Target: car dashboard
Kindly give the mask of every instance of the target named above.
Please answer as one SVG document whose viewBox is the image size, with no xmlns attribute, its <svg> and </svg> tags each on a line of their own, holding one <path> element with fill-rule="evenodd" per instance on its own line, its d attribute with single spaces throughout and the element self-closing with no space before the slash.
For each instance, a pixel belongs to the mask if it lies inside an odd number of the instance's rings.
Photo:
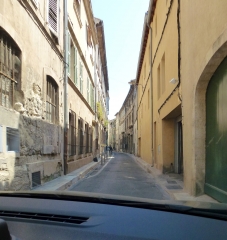
<svg viewBox="0 0 227 240">
<path fill-rule="evenodd" d="M 4 220 L 7 224 L 9 233 L 13 239 L 29 240 L 42 239 L 88 239 L 99 240 L 106 239 L 110 240 L 133 239 L 226 239 L 227 233 L 227 222 L 224 220 L 207 217 L 198 216 L 171 211 L 167 211 L 149 208 L 143 203 L 111 201 L 103 200 L 103 198 L 91 198 L 77 197 L 68 199 L 65 195 L 63 198 L 56 194 L 50 197 L 39 194 L 34 196 L 29 194 L 15 194 L 9 195 L 5 194 L 0 196 L 0 219 Z M 0 239 L 8 240 L 3 236 L 3 230 L 0 228 Z"/>
</svg>

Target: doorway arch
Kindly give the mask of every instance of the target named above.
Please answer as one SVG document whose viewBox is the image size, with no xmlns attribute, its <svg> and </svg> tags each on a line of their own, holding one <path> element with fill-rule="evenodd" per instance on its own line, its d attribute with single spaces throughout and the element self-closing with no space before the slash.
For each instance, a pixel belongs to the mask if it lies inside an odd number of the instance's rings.
<svg viewBox="0 0 227 240">
<path fill-rule="evenodd" d="M 202 68 L 202 72 L 199 78 L 195 89 L 194 108 L 194 117 L 199 120 L 194 122 L 194 127 L 193 131 L 194 145 L 194 149 L 193 153 L 194 157 L 194 185 L 192 186 L 194 195 L 200 195 L 204 193 L 205 178 L 206 172 L 205 173 L 206 157 L 206 95 L 207 87 L 213 75 L 221 63 L 227 55 L 227 28 L 217 39 L 212 46 L 208 52 L 204 60 L 204 64 Z"/>
</svg>

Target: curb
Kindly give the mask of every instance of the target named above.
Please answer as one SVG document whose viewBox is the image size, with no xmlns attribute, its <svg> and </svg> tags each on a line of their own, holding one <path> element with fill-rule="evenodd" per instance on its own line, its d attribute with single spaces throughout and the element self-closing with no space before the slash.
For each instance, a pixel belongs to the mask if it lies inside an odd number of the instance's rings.
<svg viewBox="0 0 227 240">
<path fill-rule="evenodd" d="M 88 172 L 92 170 L 99 164 L 100 164 L 100 160 L 97 161 L 99 162 L 92 162 L 89 164 L 85 165 L 82 167 L 68 174 L 57 178 L 51 181 L 47 182 L 42 185 L 32 189 L 32 191 L 64 191 L 68 189 L 72 184 L 74 184 L 85 176 Z"/>
</svg>

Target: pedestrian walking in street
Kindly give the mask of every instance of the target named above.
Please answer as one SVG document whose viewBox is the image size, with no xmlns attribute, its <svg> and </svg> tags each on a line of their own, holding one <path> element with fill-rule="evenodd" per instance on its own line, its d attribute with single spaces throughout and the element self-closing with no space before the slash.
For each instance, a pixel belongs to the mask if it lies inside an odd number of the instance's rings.
<svg viewBox="0 0 227 240">
<path fill-rule="evenodd" d="M 112 155 L 112 151 L 113 149 L 111 145 L 109 147 L 110 154 Z"/>
</svg>

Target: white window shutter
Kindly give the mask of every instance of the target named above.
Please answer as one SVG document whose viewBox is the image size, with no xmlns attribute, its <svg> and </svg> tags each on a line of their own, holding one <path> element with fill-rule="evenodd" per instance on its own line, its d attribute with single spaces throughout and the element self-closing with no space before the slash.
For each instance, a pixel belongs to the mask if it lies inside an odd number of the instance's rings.
<svg viewBox="0 0 227 240">
<path fill-rule="evenodd" d="M 33 0 L 33 1 L 38 8 L 38 6 L 39 0 Z"/>
<path fill-rule="evenodd" d="M 58 0 L 49 0 L 48 13 L 48 19 L 49 25 L 52 31 L 57 34 L 58 32 Z"/>
</svg>

